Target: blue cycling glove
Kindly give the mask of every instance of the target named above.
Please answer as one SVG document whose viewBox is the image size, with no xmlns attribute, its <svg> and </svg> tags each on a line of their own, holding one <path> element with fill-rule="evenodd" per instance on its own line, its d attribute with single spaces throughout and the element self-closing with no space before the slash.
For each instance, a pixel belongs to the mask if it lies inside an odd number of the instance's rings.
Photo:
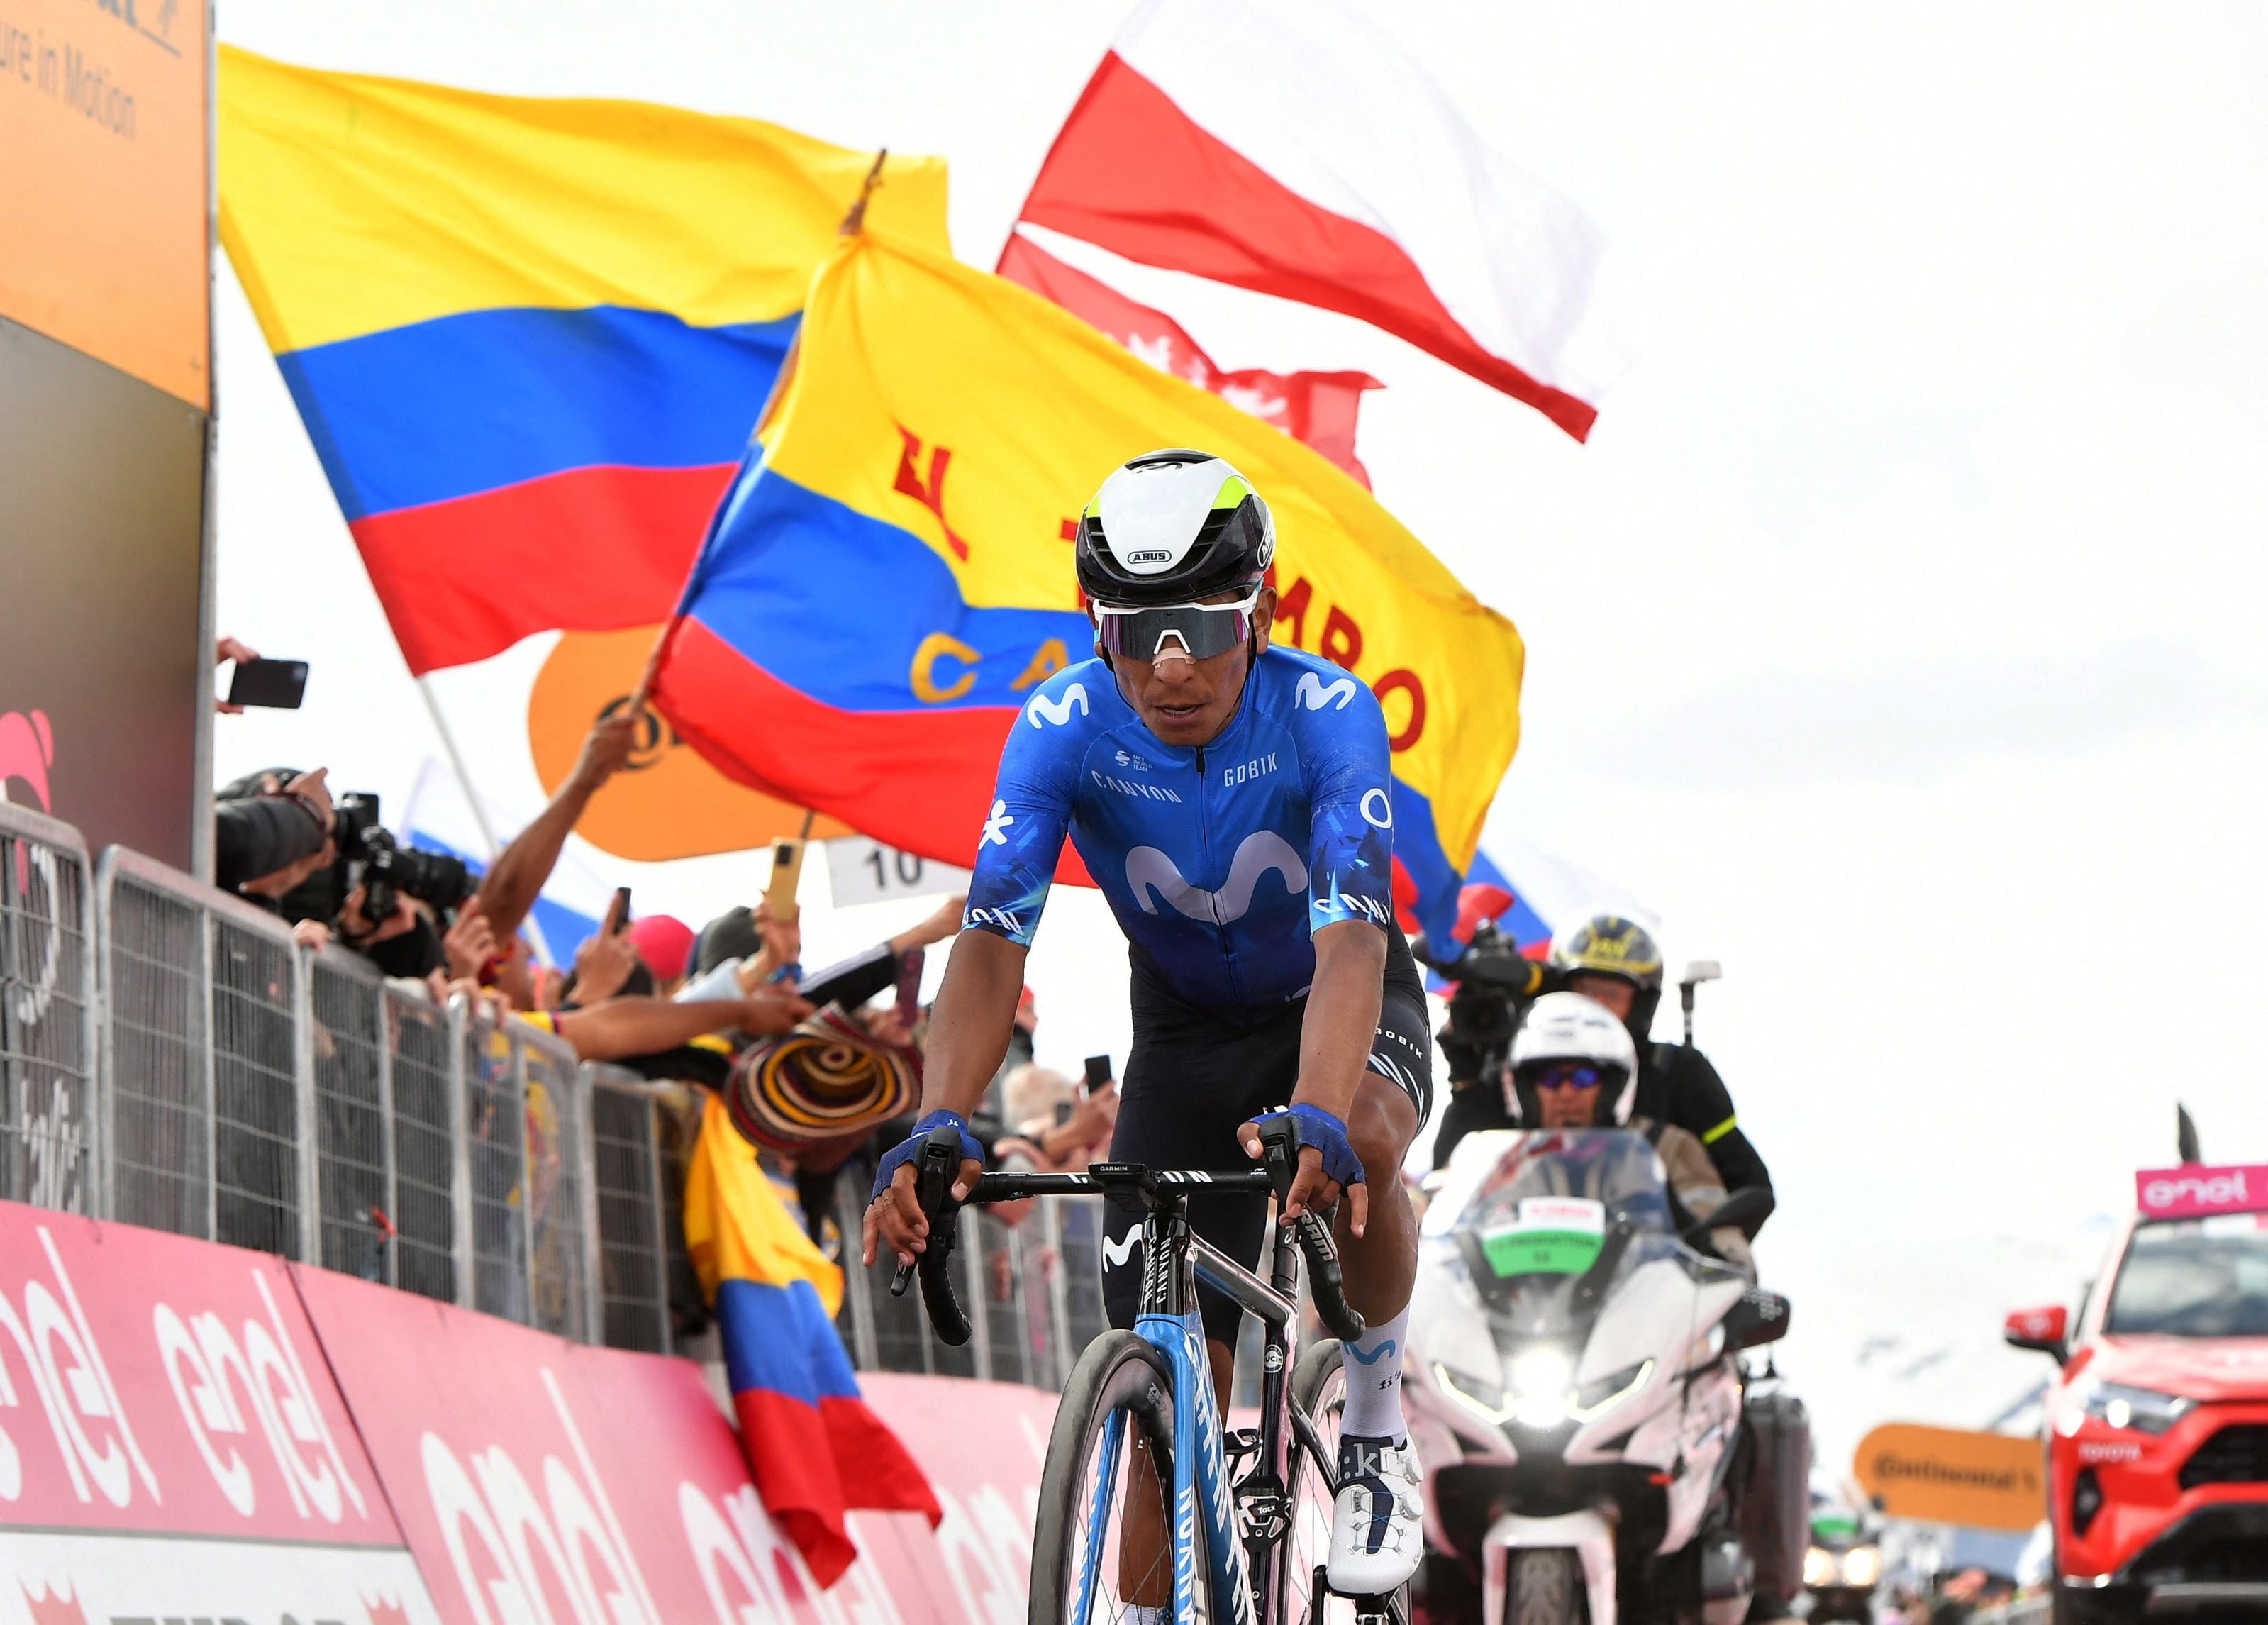
<svg viewBox="0 0 2268 1625">
<path fill-rule="evenodd" d="M 957 1112 L 938 1109 L 919 1119 L 909 1136 L 885 1154 L 879 1163 L 873 1196 L 878 1199 L 888 1186 L 897 1168 L 918 1161 L 928 1133 L 941 1125 L 950 1124 L 960 1132 L 964 1158 L 983 1162 L 984 1149 L 969 1131 L 967 1119 Z"/>
<path fill-rule="evenodd" d="M 1342 1186 L 1366 1182 L 1363 1165 L 1351 1147 L 1344 1121 L 1318 1106 L 1302 1104 L 1262 1114 L 1255 1123 L 1288 1115 L 1294 1121 L 1296 1147 L 1317 1149 L 1321 1154 L 1322 1172 Z"/>
</svg>

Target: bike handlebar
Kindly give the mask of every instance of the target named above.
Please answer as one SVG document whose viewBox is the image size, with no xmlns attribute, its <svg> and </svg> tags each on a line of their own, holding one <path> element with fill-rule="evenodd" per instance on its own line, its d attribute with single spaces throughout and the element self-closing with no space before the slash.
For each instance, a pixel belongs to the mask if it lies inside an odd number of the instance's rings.
<svg viewBox="0 0 2268 1625">
<path fill-rule="evenodd" d="M 1319 1318 L 1332 1335 L 1346 1342 L 1359 1339 L 1366 1332 L 1366 1319 L 1345 1301 L 1341 1269 L 1327 1222 L 1311 1209 L 1303 1210 L 1295 1223 L 1295 1237 L 1307 1261 L 1310 1289 Z M 1286 1115 L 1266 1119 L 1257 1126 L 1266 1168 L 1280 1208 L 1288 1199 L 1297 1165 L 1299 1147 L 1295 1119 Z"/>
<path fill-rule="evenodd" d="M 985 1203 L 1060 1194 L 1088 1194 L 1127 1189 L 1153 1194 L 1162 1188 L 1200 1187 L 1213 1191 L 1274 1191 L 1280 1204 L 1287 1197 L 1296 1163 L 1296 1135 L 1286 1120 L 1261 1126 L 1264 1167 L 1214 1173 L 1154 1171 L 1125 1164 L 1095 1163 L 1088 1172 L 1057 1174 L 988 1173 L 976 1181 L 966 1202 Z M 968 1342 L 971 1327 L 954 1293 L 949 1264 L 957 1238 L 958 1208 L 950 1193 L 963 1154 L 959 1129 L 942 1124 L 927 1134 L 917 1160 L 917 1198 L 929 1225 L 927 1244 L 914 1267 L 899 1266 L 891 1288 L 893 1296 L 902 1296 L 910 1279 L 918 1273 L 927 1317 L 941 1341 L 956 1348 Z M 1311 1210 L 1301 1215 L 1294 1228 L 1295 1238 L 1307 1261 L 1309 1283 L 1318 1316 L 1331 1334 L 1349 1341 L 1364 1334 L 1365 1319 L 1346 1303 L 1339 1264 L 1328 1222 Z"/>
</svg>

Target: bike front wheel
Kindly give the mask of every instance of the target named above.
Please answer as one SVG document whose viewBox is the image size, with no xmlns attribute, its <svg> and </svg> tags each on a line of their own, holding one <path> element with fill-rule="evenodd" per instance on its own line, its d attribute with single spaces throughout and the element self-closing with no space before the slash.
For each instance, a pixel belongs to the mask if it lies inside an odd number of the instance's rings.
<svg viewBox="0 0 2268 1625">
<path fill-rule="evenodd" d="M 1162 1355 L 1132 1331 L 1113 1330 L 1091 1343 L 1071 1373 L 1055 1418 L 1042 1476 L 1034 1544 L 1028 1625 L 1131 1625 L 1136 1604 L 1171 1611 L 1173 1523 L 1171 1507 L 1174 1451 L 1172 1375 Z M 1200 1518 L 1193 1553 L 1199 1615 L 1207 1621 L 1224 1617 L 1211 1606 L 1210 1575 Z"/>
</svg>

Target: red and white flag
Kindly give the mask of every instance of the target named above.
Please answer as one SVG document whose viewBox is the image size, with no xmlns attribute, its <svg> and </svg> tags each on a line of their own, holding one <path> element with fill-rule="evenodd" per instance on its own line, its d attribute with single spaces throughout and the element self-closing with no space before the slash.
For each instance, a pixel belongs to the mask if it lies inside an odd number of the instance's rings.
<svg viewBox="0 0 2268 1625">
<path fill-rule="evenodd" d="M 1021 218 L 1136 260 L 1343 312 L 1388 330 L 1543 412 L 1579 440 L 1587 437 L 1618 358 L 1590 317 L 1604 239 L 1570 200 L 1486 145 L 1433 79 L 1363 15 L 1338 0 L 1142 0 L 1074 107 L 1026 201 Z"/>
<path fill-rule="evenodd" d="M 1137 301 L 1048 253 L 1021 233 L 1012 233 L 996 268 L 998 274 L 1039 293 L 1161 369 L 1211 392 L 1313 447 L 1368 488 L 1370 476 L 1354 454 L 1357 418 L 1363 391 L 1383 386 L 1366 373 L 1351 371 L 1277 373 L 1262 369 L 1221 370 L 1172 317 Z"/>
</svg>

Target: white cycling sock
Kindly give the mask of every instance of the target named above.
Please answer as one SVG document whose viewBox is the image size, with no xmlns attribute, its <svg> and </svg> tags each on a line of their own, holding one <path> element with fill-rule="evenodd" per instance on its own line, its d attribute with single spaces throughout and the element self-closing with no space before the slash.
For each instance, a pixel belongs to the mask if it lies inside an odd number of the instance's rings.
<svg viewBox="0 0 2268 1625">
<path fill-rule="evenodd" d="M 1409 1313 L 1406 1309 L 1385 1322 L 1371 1325 L 1361 1340 L 1343 1343 L 1346 1385 L 1341 1435 L 1388 1440 L 1399 1444 L 1407 1436 L 1401 1394 L 1403 1349 L 1406 1344 Z"/>
<path fill-rule="evenodd" d="M 1127 1614 L 1133 1625 L 1164 1625 L 1171 1613 L 1170 1607 L 1131 1604 L 1127 1607 Z"/>
</svg>

